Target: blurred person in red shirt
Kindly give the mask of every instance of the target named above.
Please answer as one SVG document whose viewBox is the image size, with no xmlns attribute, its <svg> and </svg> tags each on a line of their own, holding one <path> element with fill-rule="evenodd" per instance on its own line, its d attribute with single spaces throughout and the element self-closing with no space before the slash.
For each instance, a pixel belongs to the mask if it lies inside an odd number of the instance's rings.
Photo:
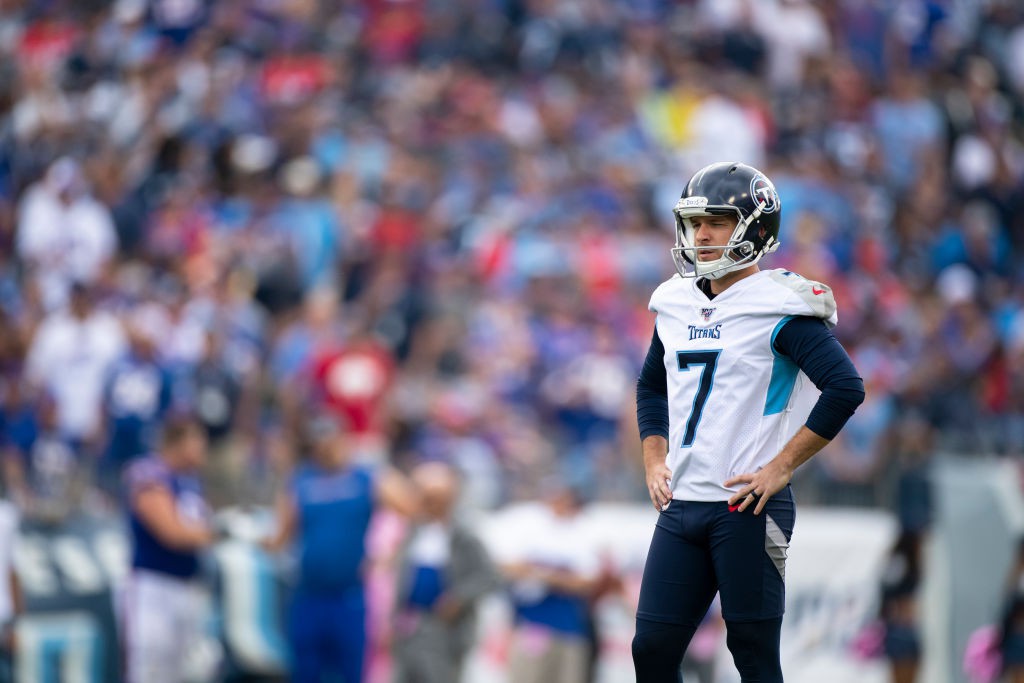
<svg viewBox="0 0 1024 683">
<path fill-rule="evenodd" d="M 386 399 L 396 372 L 395 361 L 389 350 L 365 327 L 351 335 L 346 341 L 328 347 L 312 358 L 311 373 L 313 399 L 347 423 L 357 457 L 375 458 L 382 451 L 386 419 Z"/>
<path fill-rule="evenodd" d="M 424 25 L 423 4 L 420 0 L 367 0 L 364 4 L 367 11 L 366 25 L 362 33 L 367 50 L 378 63 L 385 64 L 399 63 L 413 57 L 422 37 Z"/>
</svg>

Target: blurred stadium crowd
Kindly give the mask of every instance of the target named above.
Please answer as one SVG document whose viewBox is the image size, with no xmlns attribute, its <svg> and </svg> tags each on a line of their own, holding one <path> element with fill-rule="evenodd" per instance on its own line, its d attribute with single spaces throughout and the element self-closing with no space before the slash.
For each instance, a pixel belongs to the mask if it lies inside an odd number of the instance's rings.
<svg viewBox="0 0 1024 683">
<path fill-rule="evenodd" d="M 0 0 L 0 414 L 5 488 L 25 516 L 57 521 L 81 509 L 115 504 L 121 467 L 151 449 L 163 415 L 182 405 L 195 410 L 211 434 L 210 494 L 215 504 L 266 503 L 294 457 L 287 434 L 298 415 L 325 405 L 347 419 L 363 458 L 404 466 L 444 458 L 464 472 L 470 504 L 487 509 L 533 497 L 550 474 L 565 476 L 594 500 L 641 501 L 645 496 L 631 412 L 634 382 L 654 322 L 645 307 L 652 288 L 671 274 L 671 208 L 690 172 L 711 161 L 736 158 L 766 170 L 784 199 L 782 249 L 770 262 L 832 285 L 840 304 L 839 336 L 864 376 L 869 397 L 840 437 L 800 475 L 798 497 L 828 503 L 896 507 L 906 528 L 927 525 L 927 493 L 921 472 L 936 451 L 1022 455 L 1024 436 L 1024 6 L 1008 0 L 803 1 L 794 0 Z"/>
</svg>

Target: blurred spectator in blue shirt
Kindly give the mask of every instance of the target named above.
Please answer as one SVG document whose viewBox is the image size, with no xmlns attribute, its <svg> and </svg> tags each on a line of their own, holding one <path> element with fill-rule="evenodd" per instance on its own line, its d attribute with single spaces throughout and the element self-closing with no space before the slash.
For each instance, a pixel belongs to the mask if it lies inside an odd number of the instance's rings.
<svg viewBox="0 0 1024 683">
<path fill-rule="evenodd" d="M 352 462 L 351 446 L 337 415 L 325 412 L 312 412 L 301 421 L 303 456 L 310 459 L 297 467 L 288 489 L 280 494 L 277 506 L 277 531 L 265 544 L 270 551 L 281 551 L 294 542 L 298 558 L 298 577 L 292 602 L 288 633 L 292 649 L 291 672 L 294 683 L 320 683 L 325 676 L 340 677 L 346 681 L 362 681 L 367 647 L 366 621 L 367 613 L 365 589 L 366 535 L 374 512 L 382 505 L 408 515 L 418 513 L 418 496 L 403 476 L 389 468 L 375 470 Z"/>
<path fill-rule="evenodd" d="M 82 503 L 85 487 L 91 477 L 89 461 L 83 460 L 76 441 L 59 428 L 55 401 L 46 395 L 32 399 L 16 389 L 8 398 L 10 412 L 4 415 L 10 420 L 4 425 L 8 435 L 3 448 L 4 478 L 12 500 L 23 512 L 26 518 L 50 525 L 60 525 L 77 512 Z"/>
<path fill-rule="evenodd" d="M 916 73 L 896 71 L 889 76 L 887 95 L 876 101 L 872 111 L 872 120 L 879 142 L 885 176 L 889 184 L 897 191 L 906 190 L 923 170 L 940 161 L 945 151 L 942 138 L 943 124 L 941 113 L 935 103 L 930 101 L 922 76 Z"/>
<path fill-rule="evenodd" d="M 280 170 L 280 182 L 288 195 L 271 219 L 275 230 L 282 234 L 302 278 L 303 288 L 307 291 L 315 287 L 335 286 L 339 280 L 338 267 L 341 244 L 341 228 L 333 207 L 322 195 L 321 189 L 325 181 L 322 170 L 314 159 L 307 156 L 288 161 Z"/>
<path fill-rule="evenodd" d="M 107 381 L 104 408 L 107 419 L 107 445 L 106 458 L 108 466 L 118 470 L 132 459 L 151 452 L 156 447 L 156 436 L 162 419 L 171 406 L 172 392 L 172 377 L 157 356 L 156 340 L 153 335 L 158 331 L 144 328 L 144 321 L 130 321 L 127 327 L 128 353 L 113 365 Z"/>
</svg>

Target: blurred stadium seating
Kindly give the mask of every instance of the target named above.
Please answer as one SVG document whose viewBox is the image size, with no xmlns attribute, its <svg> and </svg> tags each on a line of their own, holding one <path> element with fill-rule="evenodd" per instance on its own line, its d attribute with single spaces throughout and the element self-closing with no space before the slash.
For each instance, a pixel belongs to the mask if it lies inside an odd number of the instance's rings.
<svg viewBox="0 0 1024 683">
<path fill-rule="evenodd" d="M 928 683 L 965 682 L 958 659 L 970 630 L 999 619 L 1002 582 L 1021 523 L 1015 514 L 1024 437 L 1024 4 L 1010 0 L 906 0 L 900 3 L 787 0 L 0 0 L 0 440 L 4 492 L 23 520 L 14 558 L 30 612 L 18 631 L 26 680 L 117 680 L 116 593 L 126 562 L 117 479 L 122 465 L 149 448 L 165 412 L 185 405 L 197 411 L 212 436 L 209 494 L 220 509 L 260 518 L 295 457 L 287 428 L 312 400 L 347 416 L 362 457 L 407 467 L 425 458 L 448 458 L 467 476 L 465 513 L 492 522 L 534 499 L 548 476 L 569 476 L 601 511 L 622 508 L 639 515 L 645 498 L 630 401 L 653 321 L 645 307 L 652 287 L 672 273 L 670 209 L 691 171 L 712 160 L 735 157 L 761 167 L 776 180 L 783 202 L 782 248 L 768 263 L 832 284 L 841 308 L 838 335 L 864 375 L 869 398 L 836 442 L 798 474 L 795 484 L 808 530 L 795 533 L 793 565 L 815 548 L 810 529 L 846 514 L 879 531 L 851 550 L 865 559 L 884 550 L 894 527 L 928 535 L 922 594 Z M 245 531 L 212 552 L 211 569 L 244 577 L 219 594 L 211 615 L 210 657 L 225 647 L 233 666 L 279 674 L 286 662 L 268 586 L 286 591 L 286 571 L 259 554 Z M 857 634 L 815 628 L 807 602 L 793 604 L 787 634 L 792 648 L 818 637 L 842 651 Z M 883 568 L 873 565 L 861 575 L 855 620 L 869 620 Z M 63 311 L 81 298 L 81 337 Z"/>
</svg>

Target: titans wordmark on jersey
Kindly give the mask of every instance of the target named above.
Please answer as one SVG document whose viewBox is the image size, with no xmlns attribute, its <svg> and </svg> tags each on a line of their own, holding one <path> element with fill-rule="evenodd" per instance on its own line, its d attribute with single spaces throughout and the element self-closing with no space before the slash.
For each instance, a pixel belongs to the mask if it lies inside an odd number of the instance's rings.
<svg viewBox="0 0 1024 683">
<path fill-rule="evenodd" d="M 673 474 L 671 483 L 674 499 L 694 501 L 724 501 L 733 493 L 722 482 L 737 473 L 752 472 L 768 463 L 806 419 L 811 403 L 803 393 L 816 391 L 790 358 L 778 354 L 773 347 L 775 335 L 792 316 L 814 316 L 833 327 L 837 321 L 835 300 L 829 287 L 781 269 L 761 271 L 738 282 L 710 300 L 693 280 L 675 276 L 655 289 L 649 308 L 657 314 L 657 332 L 664 346 L 670 422 L 668 465 Z"/>
</svg>

